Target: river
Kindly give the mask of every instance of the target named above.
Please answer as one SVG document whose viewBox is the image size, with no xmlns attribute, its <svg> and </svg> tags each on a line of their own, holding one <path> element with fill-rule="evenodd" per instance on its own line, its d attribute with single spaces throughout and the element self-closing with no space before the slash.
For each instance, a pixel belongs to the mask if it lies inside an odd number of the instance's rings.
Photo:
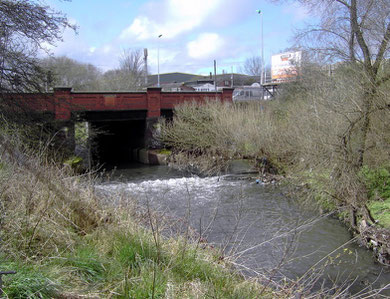
<svg viewBox="0 0 390 299">
<path fill-rule="evenodd" d="M 331 283 L 337 279 L 339 284 L 347 279 L 354 282 L 350 289 L 353 294 L 365 289 L 367 285 L 373 284 L 375 288 L 380 288 L 390 282 L 390 269 L 382 266 L 374 261 L 372 253 L 354 243 L 347 229 L 336 219 L 319 213 L 297 199 L 286 196 L 282 187 L 275 185 L 264 185 L 240 176 L 200 177 L 187 175 L 164 166 L 146 166 L 138 164 L 133 164 L 121 169 L 115 170 L 108 179 L 96 187 L 104 192 L 121 192 L 144 207 L 148 203 L 152 208 L 173 219 L 181 219 L 184 224 L 188 218 L 191 226 L 211 245 L 223 248 L 226 256 L 233 257 L 244 275 L 253 276 L 257 273 L 268 273 L 276 282 L 282 278 L 293 279 L 303 276 L 308 279 L 313 272 L 323 271 L 319 282 Z M 390 291 L 385 291 L 386 295 L 390 296 Z"/>
</svg>

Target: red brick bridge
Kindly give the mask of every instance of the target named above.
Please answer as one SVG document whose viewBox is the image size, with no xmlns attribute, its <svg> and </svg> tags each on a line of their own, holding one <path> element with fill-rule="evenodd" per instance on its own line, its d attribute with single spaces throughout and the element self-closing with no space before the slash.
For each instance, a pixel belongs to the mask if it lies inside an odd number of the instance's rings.
<svg viewBox="0 0 390 299">
<path fill-rule="evenodd" d="M 131 153 L 135 148 L 148 147 L 153 147 L 153 131 L 159 116 L 172 117 L 175 105 L 188 102 L 204 103 L 209 100 L 219 100 L 225 102 L 232 102 L 233 89 L 225 89 L 219 92 L 162 92 L 161 88 L 149 88 L 144 92 L 73 92 L 71 88 L 55 88 L 53 93 L 41 94 L 18 94 L 15 99 L 26 107 L 39 115 L 46 115 L 45 119 L 54 120 L 57 126 L 64 128 L 72 148 L 74 148 L 75 122 L 87 122 L 89 128 L 95 129 L 94 145 L 96 156 L 100 162 L 119 163 L 131 159 Z"/>
<path fill-rule="evenodd" d="M 233 89 L 225 89 L 221 92 L 162 92 L 160 88 L 148 88 L 146 92 L 72 92 L 72 88 L 55 88 L 53 93 L 43 95 L 33 94 L 29 94 L 22 95 L 24 103 L 30 108 L 37 112 L 51 113 L 55 120 L 64 121 L 69 121 L 76 117 L 79 117 L 87 119 L 92 118 L 97 121 L 106 119 L 107 116 L 111 119 L 157 118 L 163 115 L 167 111 L 172 111 L 175 105 L 187 102 L 192 102 L 203 103 L 208 100 L 213 100 L 217 99 L 221 101 L 232 102 L 232 97 Z"/>
</svg>

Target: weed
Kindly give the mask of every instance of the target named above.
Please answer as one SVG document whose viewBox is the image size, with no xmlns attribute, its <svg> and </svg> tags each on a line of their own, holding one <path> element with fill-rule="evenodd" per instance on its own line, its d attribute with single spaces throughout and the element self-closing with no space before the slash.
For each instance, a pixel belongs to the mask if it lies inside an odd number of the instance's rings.
<svg viewBox="0 0 390 299">
<path fill-rule="evenodd" d="M 25 264 L 7 263 L 2 265 L 2 269 L 11 269 L 16 270 L 17 273 L 12 275 L 7 275 L 7 277 L 3 277 L 4 283 L 3 291 L 5 295 L 9 298 L 33 298 L 31 299 L 40 298 L 50 298 L 57 297 L 61 290 L 60 285 L 53 281 L 48 277 L 44 275 L 39 267 L 30 266 Z"/>
<path fill-rule="evenodd" d="M 92 246 L 82 246 L 76 248 L 75 251 L 69 254 L 60 260 L 63 267 L 66 267 L 66 271 L 69 271 L 70 275 L 74 276 L 78 276 L 87 282 L 98 282 L 104 279 L 106 269 L 102 262 L 102 259 L 96 249 Z"/>
</svg>

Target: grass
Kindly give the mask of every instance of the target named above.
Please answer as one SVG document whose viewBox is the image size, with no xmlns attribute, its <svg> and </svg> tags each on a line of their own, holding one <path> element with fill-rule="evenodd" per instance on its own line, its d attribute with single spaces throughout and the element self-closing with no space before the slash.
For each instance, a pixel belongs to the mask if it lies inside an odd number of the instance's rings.
<svg viewBox="0 0 390 299">
<path fill-rule="evenodd" d="M 44 154 L 29 150 L 18 137 L 18 134 L 7 134 L 0 132 L 0 210 L 2 269 L 18 271 L 17 275 L 6 277 L 3 289 L 9 298 L 72 298 L 81 296 L 99 298 L 275 298 L 291 297 L 296 292 L 304 293 L 305 287 L 296 282 L 280 286 L 276 289 L 265 288 L 257 279 L 246 280 L 225 260 L 221 260 L 218 250 L 200 247 L 195 240 L 183 240 L 183 236 L 163 237 L 158 230 L 162 225 L 169 228 L 169 223 L 152 212 L 138 211 L 132 200 L 114 193 L 104 199 L 95 193 L 93 176 L 76 176 L 69 168 L 49 163 Z M 311 155 L 313 143 L 307 140 L 295 138 L 292 131 L 302 125 L 299 119 L 285 120 L 286 114 L 277 114 L 276 123 L 272 118 L 274 111 L 252 106 L 221 106 L 211 103 L 205 111 L 192 105 L 183 108 L 182 127 L 164 127 L 172 130 L 164 138 L 170 139 L 174 153 L 180 147 L 194 155 L 190 158 L 206 157 L 202 162 L 205 169 L 227 159 L 246 157 L 255 160 L 270 157 L 274 165 L 281 165 L 291 172 L 296 169 L 301 171 L 311 165 L 304 154 L 306 149 Z M 382 170 L 378 172 L 373 168 L 362 174 L 372 195 L 370 208 L 383 225 L 388 219 L 388 201 L 383 194 L 387 194 L 389 173 Z M 332 176 L 331 164 L 325 163 L 325 167 L 316 167 L 312 173 L 327 174 L 309 178 L 320 189 L 326 188 Z M 181 150 L 185 165 L 189 162 L 188 156 Z M 321 138 L 321 145 L 334 140 Z M 327 150 L 317 145 L 318 152 Z M 300 115 L 306 115 L 299 106 Z M 328 198 L 320 193 L 322 201 Z M 115 206 L 106 203 L 110 202 L 118 202 Z M 379 202 L 382 206 L 372 205 Z"/>
<path fill-rule="evenodd" d="M 305 77 L 297 83 L 295 91 L 286 86 L 281 92 L 276 100 L 263 103 L 227 103 L 209 102 L 201 106 L 189 103 L 176 107 L 173 122 L 162 122 L 160 136 L 165 145 L 172 149 L 170 164 L 194 173 L 215 174 L 223 173 L 231 160 L 245 158 L 255 161 L 259 173 L 266 172 L 266 165 L 270 169 L 276 169 L 273 173 L 283 174 L 302 187 L 310 186 L 303 191 L 310 203 L 314 197 L 321 210 L 333 212 L 357 234 L 362 233 L 361 229 L 367 223 L 375 230 L 387 229 L 385 234 L 390 235 L 389 206 L 390 190 L 389 137 L 388 127 L 390 118 L 387 110 L 373 110 L 371 117 L 370 128 L 366 135 L 362 134 L 364 125 L 360 113 L 350 113 L 364 102 L 362 87 L 359 80 L 349 80 L 345 74 L 335 74 L 333 78 L 323 77 L 320 70 L 317 82 Z M 383 245 L 384 250 L 390 249 L 390 241 Z M 378 97 L 376 105 L 385 98 Z M 266 164 L 258 163 L 265 160 Z"/>
<path fill-rule="evenodd" d="M 390 198 L 384 200 L 369 201 L 368 207 L 370 210 L 375 220 L 377 220 L 379 225 L 385 228 L 386 228 L 390 229 Z"/>
<path fill-rule="evenodd" d="M 165 298 L 168 293 L 175 298 L 182 298 L 183 292 L 189 298 L 202 298 L 206 296 L 221 298 L 257 298 L 260 288 L 256 282 L 245 281 L 240 275 L 234 273 L 228 264 L 219 260 L 217 255 L 204 249 L 200 249 L 190 245 L 182 255 L 183 244 L 177 239 L 168 239 L 163 241 L 159 259 L 151 237 L 148 233 L 142 230 L 130 233 L 111 227 L 111 232 L 98 233 L 99 239 L 92 236 L 80 240 L 74 251 L 42 261 L 37 265 L 27 261 L 23 264 L 10 263 L 2 269 L 13 269 L 18 271 L 16 277 L 7 277 L 4 290 L 10 298 L 20 297 L 43 298 L 54 298 L 62 296 L 79 295 L 95 296 L 105 298 L 109 297 L 122 298 Z"/>
<path fill-rule="evenodd" d="M 61 285 L 51 280 L 50 278 L 38 265 L 9 262 L 2 259 L 1 268 L 4 271 L 12 271 L 17 270 L 17 274 L 7 275 L 3 277 L 3 282 L 6 288 L 3 288 L 5 296 L 9 298 L 52 298 L 58 296 L 61 291 Z"/>
<path fill-rule="evenodd" d="M 66 167 L 61 168 L 25 149 L 16 135 L 0 135 L 1 158 L 0 179 L 0 196 L 1 251 L 0 270 L 15 270 L 17 274 L 4 277 L 3 291 L 7 298 L 73 298 L 81 296 L 99 298 L 201 298 L 205 297 L 228 298 L 258 298 L 261 285 L 256 281 L 247 281 L 241 276 L 226 262 L 219 259 L 219 252 L 214 249 L 201 248 L 189 240 L 184 240 L 182 236 L 163 237 L 155 226 L 150 228 L 144 223 L 156 223 L 170 225 L 151 212 L 140 216 L 132 204 L 120 204 L 113 206 L 105 203 L 115 200 L 116 195 L 112 193 L 113 198 L 100 198 L 94 193 L 93 182 L 82 176 L 76 176 Z M 271 294 L 272 290 L 268 290 L 264 294 Z"/>
<path fill-rule="evenodd" d="M 367 187 L 367 190 L 370 200 L 367 206 L 370 210 L 375 220 L 377 220 L 379 225 L 385 228 L 390 228 L 390 172 L 388 168 L 389 167 L 370 168 L 366 166 L 361 169 L 361 175 Z"/>
</svg>

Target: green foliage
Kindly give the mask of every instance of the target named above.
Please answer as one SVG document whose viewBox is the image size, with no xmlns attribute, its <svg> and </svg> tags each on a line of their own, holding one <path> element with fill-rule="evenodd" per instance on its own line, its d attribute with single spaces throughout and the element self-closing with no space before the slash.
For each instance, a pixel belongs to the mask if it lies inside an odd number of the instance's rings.
<svg viewBox="0 0 390 299">
<path fill-rule="evenodd" d="M 10 263 L 2 264 L 1 270 L 12 270 L 17 272 L 16 274 L 3 276 L 4 282 L 4 292 L 7 298 L 29 298 L 34 299 L 49 298 L 53 298 L 57 297 L 60 291 L 60 286 L 48 277 L 47 278 L 39 267 L 30 266 L 22 264 Z"/>
<path fill-rule="evenodd" d="M 76 156 L 72 156 L 64 161 L 64 165 L 68 165 L 69 166 L 73 169 L 77 169 L 81 167 L 83 160 L 81 157 Z"/>
<path fill-rule="evenodd" d="M 198 259 L 196 251 L 191 250 L 186 252 L 184 256 L 178 256 L 175 261 L 173 268 L 173 272 L 176 274 L 179 279 L 191 280 L 198 279 L 202 281 L 212 281 L 218 274 L 218 267 L 214 267 L 209 263 L 205 261 Z"/>
<path fill-rule="evenodd" d="M 226 168 L 228 160 L 244 158 L 254 159 L 266 157 L 271 164 L 281 166 L 280 160 L 284 163 L 294 156 L 290 154 L 291 145 L 285 143 L 283 136 L 284 128 L 273 125 L 274 107 L 270 104 L 248 103 L 244 105 L 215 102 L 211 101 L 203 105 L 199 106 L 194 103 L 184 104 L 175 108 L 174 122 L 162 122 L 161 127 L 161 138 L 163 143 L 171 148 L 174 153 L 184 153 L 184 155 L 173 157 L 178 165 L 183 160 L 201 170 L 214 169 L 218 172 Z M 205 159 L 196 159 L 201 156 Z"/>
<path fill-rule="evenodd" d="M 388 228 L 390 229 L 390 198 L 387 199 L 383 201 L 382 200 L 378 201 L 372 201 L 368 203 L 368 207 L 372 214 L 375 220 L 376 219 L 377 220 L 379 225 L 383 227 Z"/>
<path fill-rule="evenodd" d="M 87 146 L 88 138 L 88 130 L 85 122 L 76 122 L 75 125 L 75 139 L 76 143 L 85 147 Z"/>
<path fill-rule="evenodd" d="M 98 90 L 100 86 L 102 74 L 98 68 L 91 64 L 82 63 L 64 56 L 52 57 L 40 60 L 40 66 L 49 74 L 49 87 L 62 86 L 72 87 L 75 91 L 91 91 Z"/>
<path fill-rule="evenodd" d="M 159 152 L 157 153 L 165 155 L 169 155 L 173 152 L 171 150 L 165 149 L 161 149 L 157 151 Z"/>
<path fill-rule="evenodd" d="M 117 234 L 113 242 L 114 246 L 113 251 L 113 255 L 118 262 L 125 267 L 134 268 L 138 267 L 144 262 L 149 260 L 153 261 L 157 261 L 157 256 L 158 254 L 156 246 L 149 240 L 140 234 L 135 235 L 123 234 Z"/>
<path fill-rule="evenodd" d="M 82 279 L 88 282 L 98 282 L 104 279 L 106 270 L 105 266 L 103 264 L 104 259 L 102 259 L 94 246 L 90 245 L 85 245 L 76 248 L 75 252 L 68 254 L 65 258 L 61 260 L 61 265 L 64 267 L 75 276 L 78 276 Z"/>
<path fill-rule="evenodd" d="M 390 199 L 390 173 L 389 169 L 383 167 L 375 169 L 371 169 L 365 165 L 361 170 L 361 174 L 366 184 L 368 190 L 369 198 L 372 199 Z"/>
<path fill-rule="evenodd" d="M 123 298 L 162 298 L 165 293 L 167 286 L 167 273 L 163 271 L 151 261 L 146 261 L 139 265 L 139 267 L 136 272 L 129 272 L 133 277 L 128 277 L 123 289 L 123 293 L 118 297 Z"/>
<path fill-rule="evenodd" d="M 377 220 L 379 225 L 383 227 L 390 227 L 390 172 L 387 167 L 371 168 L 367 166 L 363 166 L 360 172 L 360 176 L 364 182 L 366 186 L 368 195 L 370 200 L 367 206 L 375 220 Z"/>
</svg>

